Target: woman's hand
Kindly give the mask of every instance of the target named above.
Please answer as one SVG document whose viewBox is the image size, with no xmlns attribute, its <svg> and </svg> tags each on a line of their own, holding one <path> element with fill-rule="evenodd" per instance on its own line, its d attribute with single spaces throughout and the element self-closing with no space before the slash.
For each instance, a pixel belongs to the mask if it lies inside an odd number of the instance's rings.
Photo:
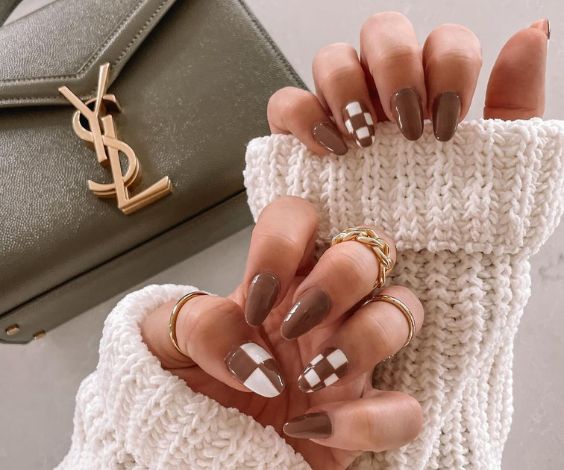
<svg viewBox="0 0 564 470">
<path fill-rule="evenodd" d="M 408 321 L 395 306 L 382 302 L 358 303 L 370 293 L 380 271 L 375 255 L 367 246 L 353 240 L 331 247 L 316 264 L 313 253 L 318 219 L 311 205 L 298 198 L 281 198 L 266 208 L 254 229 L 245 276 L 238 288 L 228 298 L 197 296 L 184 305 L 179 313 L 176 332 L 182 355 L 174 348 L 167 332 L 173 303 L 164 305 L 145 319 L 142 329 L 145 342 L 166 368 L 186 381 L 189 386 L 228 407 L 234 407 L 282 433 L 286 431 L 288 441 L 315 468 L 330 469 L 345 468 L 363 450 L 381 451 L 401 446 L 417 436 L 422 424 L 421 408 L 413 398 L 403 393 L 373 390 L 370 379 L 373 366 L 402 348 L 409 333 Z M 295 88 L 285 88 L 275 93 L 269 102 L 268 115 L 272 133 L 292 133 L 316 154 L 345 153 L 347 138 L 362 146 L 371 145 L 378 121 L 394 120 L 408 139 L 415 140 L 422 134 L 422 118 L 432 117 L 437 139 L 449 140 L 469 109 L 481 64 L 480 45 L 474 33 L 459 25 L 443 25 L 432 32 L 421 50 L 409 21 L 399 13 L 382 13 L 370 17 L 362 28 L 360 60 L 352 47 L 340 43 L 321 49 L 313 64 L 317 95 Z M 503 48 L 493 69 L 488 86 L 484 116 L 519 120 L 542 115 L 544 107 L 544 80 L 548 23 L 542 20 L 514 35 Z M 416 333 L 423 323 L 423 309 L 417 297 L 405 287 L 391 286 L 382 291 L 403 301 L 414 315 Z M 393 241 L 386 239 L 395 258 Z M 261 367 L 248 362 L 254 357 Z"/>
<path fill-rule="evenodd" d="M 360 57 L 351 45 L 343 43 L 331 44 L 321 49 L 313 61 L 313 75 L 316 90 L 314 94 L 301 89 L 290 87 L 280 89 L 271 97 L 268 108 L 268 118 L 272 133 L 293 134 L 316 154 L 325 155 L 329 152 L 341 155 L 347 152 L 346 140 L 354 141 L 360 148 L 372 145 L 376 123 L 387 120 L 394 121 L 407 139 L 416 140 L 422 135 L 424 118 L 432 118 L 436 139 L 447 142 L 454 135 L 457 124 L 467 115 L 472 99 L 482 62 L 480 43 L 473 32 L 461 25 L 445 24 L 431 32 L 421 49 L 410 21 L 398 12 L 387 12 L 374 15 L 365 22 L 360 33 Z M 486 94 L 484 117 L 511 120 L 542 116 L 544 109 L 544 89 L 547 43 L 550 34 L 548 20 L 539 20 L 514 35 L 502 49 L 491 73 Z"/>
<path fill-rule="evenodd" d="M 143 336 L 148 346 L 165 368 L 184 379 L 191 388 L 212 398 L 227 407 L 234 407 L 265 425 L 271 425 L 280 433 L 285 432 L 289 443 L 316 469 L 340 469 L 346 467 L 363 450 L 379 451 L 399 447 L 415 437 L 421 429 L 422 413 L 417 401 L 404 393 L 373 390 L 371 382 L 371 372 L 376 364 L 398 351 L 405 343 L 410 330 L 408 321 L 395 306 L 379 301 L 360 306 L 360 302 L 371 292 L 379 274 L 379 264 L 374 252 L 366 245 L 357 241 L 346 241 L 330 247 L 316 263 L 314 257 L 314 242 L 317 236 L 317 216 L 311 204 L 300 198 L 285 197 L 275 201 L 263 211 L 253 232 L 245 276 L 239 287 L 227 298 L 203 295 L 192 298 L 182 308 L 177 318 L 176 333 L 181 355 L 174 347 L 168 335 L 168 322 L 174 303 L 166 304 L 147 317 L 142 327 Z M 413 313 L 416 333 L 423 323 L 423 309 L 417 297 L 405 287 L 393 286 L 381 291 L 401 300 Z M 391 259 L 395 260 L 395 247 L 387 236 Z"/>
</svg>

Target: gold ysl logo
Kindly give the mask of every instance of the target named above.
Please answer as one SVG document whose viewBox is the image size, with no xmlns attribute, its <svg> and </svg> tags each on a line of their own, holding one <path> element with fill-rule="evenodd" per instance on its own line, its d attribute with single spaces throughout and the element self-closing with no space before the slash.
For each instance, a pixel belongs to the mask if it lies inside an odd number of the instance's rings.
<svg viewBox="0 0 564 470">
<path fill-rule="evenodd" d="M 114 183 L 103 184 L 88 180 L 88 188 L 97 196 L 103 198 L 116 198 L 119 209 L 125 214 L 130 214 L 162 198 L 171 192 L 172 186 L 169 177 L 164 177 L 143 191 L 133 196 L 129 195 L 129 188 L 141 180 L 140 164 L 132 148 L 124 142 L 117 139 L 114 121 L 110 111 L 120 112 L 121 108 L 114 94 L 106 94 L 109 76 L 109 63 L 105 63 L 100 67 L 96 97 L 83 103 L 70 89 L 65 86 L 59 88 L 59 92 L 77 109 L 72 118 L 72 127 L 78 137 L 94 148 L 99 163 L 106 167 L 109 163 Z M 122 174 L 119 151 L 127 157 L 128 165 L 125 175 Z"/>
</svg>

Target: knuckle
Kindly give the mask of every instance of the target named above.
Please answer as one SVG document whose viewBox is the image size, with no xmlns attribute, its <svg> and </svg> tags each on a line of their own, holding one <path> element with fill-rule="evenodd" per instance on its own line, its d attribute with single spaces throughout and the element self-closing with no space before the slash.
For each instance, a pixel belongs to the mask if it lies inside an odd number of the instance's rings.
<svg viewBox="0 0 564 470">
<path fill-rule="evenodd" d="M 184 344 L 184 350 L 189 352 L 192 351 L 196 337 L 200 343 L 209 339 L 213 339 L 217 334 L 217 322 L 219 318 L 224 320 L 231 316 L 240 315 L 240 308 L 233 300 L 212 296 L 202 296 L 194 299 L 189 302 L 190 309 L 182 315 L 179 315 L 179 323 L 181 320 L 181 327 L 186 334 L 182 335 Z M 206 308 L 202 308 L 202 303 L 205 303 Z"/>
<path fill-rule="evenodd" d="M 321 87 L 328 86 L 333 86 L 344 82 L 348 83 L 354 77 L 358 75 L 361 69 L 353 63 L 341 63 L 339 64 L 332 64 L 328 67 L 319 67 L 316 76 L 317 82 Z"/>
<path fill-rule="evenodd" d="M 272 233 L 258 232 L 253 231 L 253 242 L 260 246 L 270 247 L 269 249 L 273 255 L 288 257 L 292 253 L 297 252 L 298 242 L 289 234 L 281 232 Z"/>
<path fill-rule="evenodd" d="M 406 44 L 399 44 L 381 51 L 378 59 L 380 63 L 380 66 L 392 66 L 418 60 L 420 56 L 420 50 L 417 46 Z"/>
<path fill-rule="evenodd" d="M 375 307 L 376 304 L 369 304 L 369 308 L 365 317 L 366 329 L 367 334 L 369 334 L 371 338 L 370 342 L 373 344 L 378 345 L 378 348 L 381 353 L 382 359 L 395 352 L 399 349 L 400 345 L 397 345 L 395 339 L 397 336 L 391 329 L 389 324 L 383 320 L 383 318 Z"/>
<path fill-rule="evenodd" d="M 372 283 L 376 277 L 377 271 L 377 267 L 374 255 L 370 253 L 369 249 L 358 242 L 346 242 L 335 246 L 336 250 L 332 258 L 333 262 L 332 268 L 341 275 L 344 281 L 353 285 L 363 285 L 368 282 Z"/>
<path fill-rule="evenodd" d="M 348 54 L 355 51 L 354 50 L 353 46 L 347 43 L 343 42 L 336 42 L 324 46 L 320 48 L 316 55 L 314 59 L 314 65 L 319 61 L 332 61 L 338 58 Z"/>
<path fill-rule="evenodd" d="M 313 104 L 314 97 L 310 93 L 300 89 L 292 87 L 285 87 L 276 91 L 269 99 L 267 107 L 267 114 L 269 122 L 283 121 L 287 118 L 291 118 L 300 113 L 303 108 Z"/>
</svg>

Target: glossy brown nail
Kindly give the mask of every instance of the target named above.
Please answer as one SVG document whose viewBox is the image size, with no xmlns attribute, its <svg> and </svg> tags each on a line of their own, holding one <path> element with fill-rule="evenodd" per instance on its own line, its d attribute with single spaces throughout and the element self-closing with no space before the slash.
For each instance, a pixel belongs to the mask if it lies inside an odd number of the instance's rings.
<svg viewBox="0 0 564 470">
<path fill-rule="evenodd" d="M 275 303 L 279 293 L 280 285 L 278 278 L 272 274 L 266 273 L 259 273 L 253 279 L 250 284 L 245 309 L 245 316 L 248 323 L 253 326 L 257 326 L 261 324 L 269 314 Z"/>
<path fill-rule="evenodd" d="M 374 122 L 372 117 L 366 106 L 356 100 L 347 104 L 344 109 L 343 113 L 344 123 L 349 134 L 355 141 L 359 147 L 369 147 L 374 141 L 374 137 L 375 133 Z"/>
<path fill-rule="evenodd" d="M 248 342 L 240 346 L 229 354 L 225 359 L 228 370 L 232 373 L 234 377 L 250 390 L 258 394 L 268 398 L 276 397 L 283 391 L 285 384 L 278 366 L 273 357 L 263 348 L 256 343 Z"/>
<path fill-rule="evenodd" d="M 309 413 L 295 418 L 284 424 L 283 429 L 285 434 L 291 437 L 305 439 L 322 439 L 330 437 L 332 434 L 332 423 L 327 413 L 323 412 L 319 412 L 315 413 Z"/>
<path fill-rule="evenodd" d="M 313 136 L 316 141 L 329 151 L 337 155 L 342 155 L 347 154 L 348 148 L 339 131 L 332 123 L 326 122 L 318 122 L 313 129 Z"/>
<path fill-rule="evenodd" d="M 442 141 L 448 141 L 453 137 L 457 127 L 460 114 L 461 104 L 460 98 L 458 94 L 454 92 L 444 92 L 436 97 L 433 104 L 433 124 L 434 134 L 437 140 Z"/>
<path fill-rule="evenodd" d="M 320 323 L 327 315 L 331 307 L 331 301 L 329 297 L 323 290 L 316 287 L 312 287 L 303 293 L 298 299 L 284 320 L 281 327 L 281 334 L 286 339 L 294 339 L 304 334 Z"/>
<path fill-rule="evenodd" d="M 319 354 L 307 364 L 302 373 L 298 379 L 298 386 L 301 391 L 308 393 L 320 390 L 336 382 L 346 374 L 349 362 L 347 357 L 341 349 L 337 348 L 326 348 L 323 352 Z"/>
<path fill-rule="evenodd" d="M 398 127 L 404 136 L 409 140 L 413 141 L 418 139 L 423 134 L 423 110 L 420 96 L 414 88 L 405 88 L 393 94 L 391 98 L 390 105 Z"/>
</svg>

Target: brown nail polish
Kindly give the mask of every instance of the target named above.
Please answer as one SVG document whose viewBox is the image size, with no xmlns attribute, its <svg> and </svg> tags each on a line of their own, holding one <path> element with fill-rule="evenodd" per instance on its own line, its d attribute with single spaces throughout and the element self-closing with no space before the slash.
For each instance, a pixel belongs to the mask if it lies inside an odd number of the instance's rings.
<svg viewBox="0 0 564 470">
<path fill-rule="evenodd" d="M 457 127 L 460 114 L 461 104 L 460 98 L 458 94 L 454 92 L 445 92 L 436 97 L 433 104 L 433 124 L 434 134 L 437 140 L 442 141 L 448 141 L 453 137 Z"/>
<path fill-rule="evenodd" d="M 308 393 L 320 390 L 336 382 L 346 374 L 349 362 L 347 357 L 341 349 L 335 348 L 327 348 L 320 354 L 310 361 L 298 379 L 298 386 L 301 391 Z"/>
<path fill-rule="evenodd" d="M 252 391 L 265 397 L 270 398 L 278 396 L 283 390 L 285 385 L 278 366 L 276 362 L 270 354 L 260 346 L 254 343 L 250 342 L 242 345 L 228 355 L 225 360 L 228 370 L 245 386 Z"/>
<path fill-rule="evenodd" d="M 392 95 L 390 105 L 398 126 L 403 135 L 409 140 L 413 141 L 418 139 L 423 134 L 423 113 L 421 99 L 415 88 L 405 88 Z"/>
<path fill-rule="evenodd" d="M 289 436 L 292 437 L 304 439 L 322 439 L 330 437 L 332 434 L 332 424 L 327 413 L 323 412 L 318 412 L 316 413 L 309 413 L 295 418 L 284 424 L 283 429 L 284 433 Z"/>
<path fill-rule="evenodd" d="M 245 316 L 248 323 L 253 326 L 258 326 L 263 322 L 270 312 L 278 296 L 280 285 L 278 278 L 272 274 L 264 273 L 258 273 L 253 279 L 250 285 L 245 308 Z"/>
<path fill-rule="evenodd" d="M 322 290 L 316 287 L 312 287 L 302 294 L 301 296 L 290 310 L 283 322 L 281 328 L 281 334 L 286 339 L 294 339 L 304 334 L 320 323 L 327 315 L 331 307 L 331 301 L 328 295 Z"/>
<path fill-rule="evenodd" d="M 551 30 L 550 23 L 548 18 L 546 18 L 546 30 L 547 40 L 550 40 L 551 36 Z"/>
<path fill-rule="evenodd" d="M 362 103 L 355 101 L 347 104 L 343 111 L 344 123 L 349 134 L 355 141 L 359 147 L 369 147 L 374 141 L 374 134 L 375 134 L 373 118 L 367 108 Z"/>
<path fill-rule="evenodd" d="M 329 151 L 337 155 L 342 155 L 347 154 L 348 148 L 337 128 L 332 123 L 326 122 L 320 122 L 315 125 L 313 129 L 313 135 L 314 139 Z"/>
</svg>

